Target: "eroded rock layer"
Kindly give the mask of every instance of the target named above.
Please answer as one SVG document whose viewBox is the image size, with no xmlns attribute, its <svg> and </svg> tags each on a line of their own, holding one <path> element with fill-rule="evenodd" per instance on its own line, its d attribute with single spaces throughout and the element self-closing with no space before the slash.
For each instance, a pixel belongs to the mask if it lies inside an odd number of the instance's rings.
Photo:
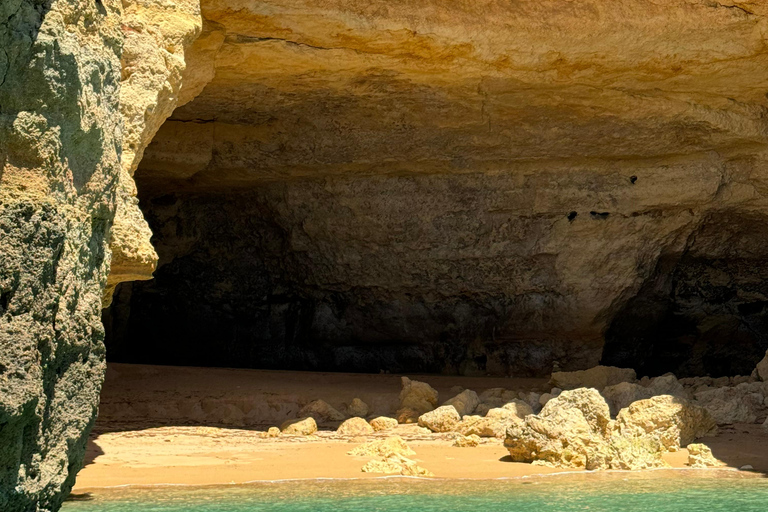
<svg viewBox="0 0 768 512">
<path fill-rule="evenodd" d="M 160 259 L 154 281 L 123 286 L 107 320 L 115 360 L 319 369 L 418 371 L 541 375 L 554 368 L 588 368 L 601 360 L 653 373 L 720 374 L 749 371 L 768 346 L 761 317 L 767 290 L 757 277 L 765 265 L 764 240 L 768 55 L 765 44 L 768 10 L 761 2 L 722 3 L 676 0 L 659 5 L 637 0 L 482 2 L 344 2 L 207 0 L 202 2 L 203 34 L 187 58 L 199 96 L 177 110 L 159 130 L 135 175 Z"/>
</svg>

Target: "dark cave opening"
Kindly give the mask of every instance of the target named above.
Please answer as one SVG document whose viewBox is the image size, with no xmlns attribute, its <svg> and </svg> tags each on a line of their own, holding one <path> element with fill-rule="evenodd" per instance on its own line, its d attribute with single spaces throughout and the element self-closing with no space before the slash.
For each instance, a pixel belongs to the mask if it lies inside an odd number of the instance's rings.
<svg viewBox="0 0 768 512">
<path fill-rule="evenodd" d="M 764 218 L 725 214 L 710 217 L 691 238 L 688 246 L 683 254 L 665 256 L 660 259 L 653 274 L 643 285 L 639 292 L 616 314 L 607 331 L 602 364 L 633 367 L 639 374 L 653 376 L 671 372 L 680 377 L 749 375 L 768 348 L 768 313 L 765 308 L 768 291 L 768 250 L 764 242 L 767 233 Z"/>
</svg>

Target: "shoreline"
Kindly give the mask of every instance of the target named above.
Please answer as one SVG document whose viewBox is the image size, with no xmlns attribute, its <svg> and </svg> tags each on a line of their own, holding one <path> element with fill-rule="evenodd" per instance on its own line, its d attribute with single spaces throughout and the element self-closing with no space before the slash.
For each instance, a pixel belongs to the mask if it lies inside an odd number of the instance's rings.
<svg viewBox="0 0 768 512">
<path fill-rule="evenodd" d="M 500 438 L 483 438 L 477 447 L 453 447 L 455 434 L 426 432 L 415 424 L 402 424 L 387 430 L 361 436 L 338 434 L 333 426 L 320 424 L 320 430 L 310 436 L 284 435 L 268 438 L 264 430 L 296 415 L 303 405 L 319 397 L 341 410 L 358 396 L 371 405 L 371 414 L 392 416 L 399 402 L 400 383 L 397 375 L 303 373 L 232 369 L 217 369 L 110 364 L 103 392 L 99 418 L 89 438 L 84 468 L 79 472 L 73 492 L 131 486 L 199 486 L 327 480 L 370 480 L 398 476 L 362 472 L 362 467 L 375 457 L 350 456 L 347 452 L 365 442 L 398 435 L 416 452 L 412 459 L 439 479 L 484 480 L 528 478 L 558 474 L 585 474 L 606 473 L 512 462 Z M 717 436 L 701 439 L 726 466 L 715 471 L 750 465 L 757 471 L 768 475 L 768 433 L 757 424 L 738 424 L 721 427 Z M 531 389 L 542 380 L 432 376 L 427 379 L 435 384 L 443 398 L 456 393 L 454 387 L 465 386 L 479 391 L 501 385 Z M 689 469 L 686 449 L 664 455 L 670 467 L 659 470 Z"/>
</svg>

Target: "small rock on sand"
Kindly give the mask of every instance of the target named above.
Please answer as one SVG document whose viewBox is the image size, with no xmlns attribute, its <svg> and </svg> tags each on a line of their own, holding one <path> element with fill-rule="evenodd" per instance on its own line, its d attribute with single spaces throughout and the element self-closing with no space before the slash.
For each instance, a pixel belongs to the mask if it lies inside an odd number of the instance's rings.
<svg viewBox="0 0 768 512">
<path fill-rule="evenodd" d="M 335 422 L 344 420 L 347 417 L 332 406 L 323 400 L 314 400 L 302 408 L 299 412 L 299 417 L 312 417 L 318 422 Z"/>
<path fill-rule="evenodd" d="M 354 417 L 344 421 L 337 429 L 337 434 L 349 436 L 364 436 L 374 433 L 374 429 L 365 419 L 358 417 Z"/>
<path fill-rule="evenodd" d="M 370 424 L 376 432 L 389 429 L 394 428 L 398 425 L 398 421 L 396 419 L 383 416 L 379 416 L 371 420 Z"/>
<path fill-rule="evenodd" d="M 456 438 L 453 444 L 454 447 L 475 447 L 479 445 L 482 439 L 477 435 L 472 434 L 467 436 L 460 436 Z"/>
<path fill-rule="evenodd" d="M 449 432 L 453 430 L 461 419 L 456 409 L 450 405 L 446 405 L 421 415 L 418 419 L 418 424 L 423 427 L 429 428 L 433 432 Z"/>
<path fill-rule="evenodd" d="M 369 406 L 365 402 L 358 398 L 354 398 L 351 403 L 347 407 L 347 414 L 351 417 L 366 417 L 369 412 Z"/>
<path fill-rule="evenodd" d="M 307 417 L 305 418 L 301 418 L 289 420 L 285 422 L 281 425 L 281 430 L 283 434 L 300 435 L 310 435 L 317 432 L 317 424 L 313 417 Z"/>
</svg>

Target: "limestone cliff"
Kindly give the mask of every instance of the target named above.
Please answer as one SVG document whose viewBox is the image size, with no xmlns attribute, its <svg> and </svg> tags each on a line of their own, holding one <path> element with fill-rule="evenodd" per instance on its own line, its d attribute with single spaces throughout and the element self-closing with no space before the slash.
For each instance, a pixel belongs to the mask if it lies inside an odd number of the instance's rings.
<svg viewBox="0 0 768 512">
<path fill-rule="evenodd" d="M 109 304 L 114 288 L 119 282 L 150 279 L 155 268 L 157 256 L 150 242 L 151 232 L 138 206 L 135 183 L 132 178 L 145 149 L 161 125 L 179 103 L 183 78 L 186 70 L 185 53 L 202 30 L 199 0 L 184 0 L 171 3 L 154 0 L 123 0 L 122 27 L 125 37 L 121 63 L 120 114 L 123 120 L 123 132 L 120 175 L 117 206 L 110 247 L 112 254 L 111 268 L 104 299 L 104 306 Z M 192 79 L 190 88 L 199 87 Z"/>
<path fill-rule="evenodd" d="M 56 510 L 73 484 L 77 470 L 81 467 L 88 433 L 95 416 L 105 367 L 103 338 L 104 332 L 100 320 L 101 298 L 109 266 L 108 236 L 114 213 L 121 141 L 121 127 L 118 109 L 121 46 L 120 5 L 116 0 L 56 0 L 5 0 L 0 3 L 0 510 L 11 512 Z"/>
<path fill-rule="evenodd" d="M 56 511 L 71 488 L 82 464 L 87 437 L 96 414 L 105 365 L 104 330 L 99 317 L 112 256 L 114 276 L 109 283 L 148 277 L 157 255 L 149 243 L 150 232 L 137 205 L 131 174 L 154 132 L 175 107 L 184 70 L 183 52 L 200 32 L 202 23 L 197 2 L 117 1 L 7 0 L 0 3 L 0 508 L 3 512 Z M 199 80 L 191 76 L 190 83 L 199 90 Z M 112 229 L 116 210 L 118 222 Z"/>
<path fill-rule="evenodd" d="M 201 9 L 206 25 L 224 31 L 223 42 L 203 59 L 214 71 L 209 84 L 160 128 L 135 176 L 161 259 L 155 281 L 124 286 L 119 304 L 107 316 L 112 354 L 126 361 L 238 364 L 275 367 L 516 374 L 543 374 L 553 367 L 584 368 L 606 359 L 615 364 L 642 366 L 645 372 L 748 373 L 768 345 L 766 261 L 766 124 L 768 80 L 767 8 L 763 2 L 601 0 L 493 2 L 348 2 L 204 0 Z"/>
</svg>

